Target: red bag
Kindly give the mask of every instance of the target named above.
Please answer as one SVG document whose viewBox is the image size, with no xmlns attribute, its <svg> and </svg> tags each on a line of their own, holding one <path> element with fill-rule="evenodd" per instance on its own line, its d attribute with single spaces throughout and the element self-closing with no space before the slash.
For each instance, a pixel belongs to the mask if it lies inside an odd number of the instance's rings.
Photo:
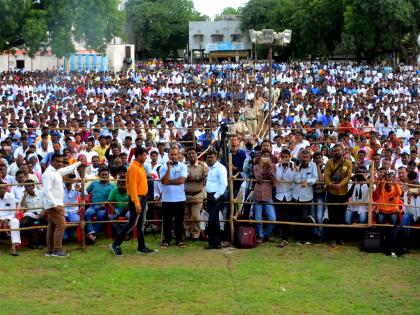
<svg viewBox="0 0 420 315">
<path fill-rule="evenodd" d="M 246 226 L 240 226 L 238 229 L 236 240 L 236 246 L 239 248 L 248 249 L 257 247 L 256 246 L 256 242 L 257 240 L 255 228 Z"/>
</svg>

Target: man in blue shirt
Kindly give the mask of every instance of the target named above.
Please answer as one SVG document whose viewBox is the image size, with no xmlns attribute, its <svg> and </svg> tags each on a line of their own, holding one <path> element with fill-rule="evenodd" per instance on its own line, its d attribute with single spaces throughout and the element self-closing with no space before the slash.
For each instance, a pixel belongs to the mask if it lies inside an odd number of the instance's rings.
<svg viewBox="0 0 420 315">
<path fill-rule="evenodd" d="M 161 246 L 162 249 L 167 249 L 172 238 L 172 229 L 174 218 L 175 220 L 174 229 L 177 247 L 183 248 L 187 247 L 183 241 L 184 231 L 184 227 L 183 223 L 184 219 L 185 205 L 186 198 L 184 184 L 188 174 L 187 166 L 179 161 L 178 163 L 179 149 L 176 147 L 172 147 L 169 152 L 169 159 L 166 164 L 161 167 L 159 172 L 162 186 L 162 192 L 163 230 L 163 240 Z"/>
<path fill-rule="evenodd" d="M 90 207 L 86 209 L 85 216 L 85 221 L 92 221 L 92 218 L 96 216 L 98 221 L 103 221 L 107 216 L 107 212 L 105 206 L 105 202 L 107 202 L 109 195 L 114 188 L 114 185 L 109 182 L 109 169 L 105 166 L 101 166 L 99 169 L 98 174 L 100 178 L 100 181 L 94 181 L 87 187 L 86 191 L 91 194 L 91 203 L 93 203 Z M 101 225 L 96 223 L 94 227 L 92 223 L 86 223 L 86 233 L 89 239 L 93 242 L 96 240 L 96 234 L 100 231 Z M 103 204 L 96 204 L 101 203 Z"/>
<path fill-rule="evenodd" d="M 331 114 L 331 110 L 327 109 L 326 112 L 326 114 L 321 117 L 321 122 L 323 126 L 324 127 L 328 127 L 332 122 L 333 124 L 333 118 Z"/>
</svg>

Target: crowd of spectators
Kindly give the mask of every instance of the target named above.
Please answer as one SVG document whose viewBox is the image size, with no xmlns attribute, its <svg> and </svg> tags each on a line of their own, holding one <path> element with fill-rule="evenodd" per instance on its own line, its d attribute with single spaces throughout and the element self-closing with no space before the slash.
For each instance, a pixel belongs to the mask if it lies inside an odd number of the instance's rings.
<svg viewBox="0 0 420 315">
<path fill-rule="evenodd" d="M 149 180 L 149 217 L 153 219 L 162 206 L 164 229 L 163 248 L 169 246 L 172 236 L 172 226 L 178 246 L 185 247 L 184 239 L 204 237 L 206 225 L 198 222 L 209 217 L 203 202 L 207 197 L 205 183 L 215 164 L 207 165 L 204 158 L 208 149 L 215 149 L 227 175 L 235 178 L 232 191 L 228 188 L 227 179 L 220 182 L 223 192 L 216 191 L 215 200 L 229 200 L 231 196 L 248 202 L 239 207 L 245 218 L 303 222 L 344 224 L 367 223 L 370 197 L 375 203 L 374 222 L 410 225 L 418 223 L 420 218 L 419 164 L 420 128 L 419 100 L 420 86 L 420 72 L 416 66 L 402 65 L 393 68 L 348 64 L 291 63 L 274 65 L 273 81 L 269 83 L 268 66 L 264 63 L 204 65 L 150 63 L 141 65 L 134 71 L 101 73 L 93 71 L 84 73 L 46 72 L 5 72 L 0 74 L 0 177 L 3 184 L 0 188 L 0 228 L 12 229 L 44 224 L 42 174 L 50 164 L 53 153 L 62 153 L 64 166 L 82 162 L 75 172 L 66 176 L 64 189 L 65 217 L 68 222 L 80 222 L 78 203 L 83 192 L 89 197 L 85 214 L 87 240 L 94 243 L 104 225 L 89 222 L 128 217 L 127 207 L 128 197 L 124 179 L 137 147 L 143 146 L 149 154 L 145 166 Z M 303 244 L 327 241 L 333 248 L 347 240 L 348 229 L 315 227 L 294 227 L 295 240 Z M 281 236 L 280 247 L 288 246 L 291 225 L 277 227 L 259 223 L 257 227 L 258 243 L 271 240 L 273 235 Z M 11 232 L 11 253 L 16 256 L 22 235 L 31 247 L 36 248 L 43 237 L 43 229 Z M 229 216 L 230 206 L 221 206 L 220 220 Z M 64 239 L 75 237 L 75 228 L 67 228 Z M 230 230 L 222 221 L 208 228 Z M 228 152 L 232 154 L 232 174 L 228 173 Z M 88 180 L 85 191 L 81 192 L 80 178 Z M 118 234 L 121 224 L 113 223 L 114 234 Z M 373 188 L 368 183 L 372 174 L 374 182 Z M 273 85 L 270 102 L 269 84 Z M 271 122 L 267 119 L 271 107 Z"/>
</svg>

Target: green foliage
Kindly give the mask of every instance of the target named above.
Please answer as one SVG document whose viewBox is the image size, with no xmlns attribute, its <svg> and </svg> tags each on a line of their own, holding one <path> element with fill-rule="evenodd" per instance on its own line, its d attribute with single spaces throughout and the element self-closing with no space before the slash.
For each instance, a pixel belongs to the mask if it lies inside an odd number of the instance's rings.
<svg viewBox="0 0 420 315">
<path fill-rule="evenodd" d="M 107 42 L 114 37 L 122 34 L 123 13 L 118 10 L 119 0 L 48 0 L 36 1 L 14 0 L 1 0 L 0 5 L 0 18 L 2 22 L 0 26 L 0 50 L 16 47 L 27 48 L 31 57 L 41 48 L 51 47 L 54 52 L 59 58 L 74 51 L 73 39 L 78 40 L 83 40 L 87 48 L 103 52 Z"/>
<path fill-rule="evenodd" d="M 167 56 L 177 49 L 184 48 L 188 41 L 188 25 L 189 21 L 204 20 L 209 17 L 200 15 L 194 8 L 192 0 L 129 0 L 126 4 L 126 16 L 128 26 L 131 32 L 130 36 L 135 42 L 138 50 L 142 52 L 143 57 L 160 57 Z"/>
<path fill-rule="evenodd" d="M 227 7 L 223 9 L 222 13 L 215 16 L 215 20 L 221 20 L 223 14 L 224 15 L 240 15 L 241 13 L 242 8 L 236 8 L 238 9 L 231 7 Z"/>
<path fill-rule="evenodd" d="M 371 62 L 375 56 L 394 51 L 401 54 L 406 60 L 408 48 L 414 46 L 415 36 L 419 31 L 420 15 L 420 2 L 416 0 L 377 0 L 373 1 L 357 0 L 250 0 L 242 10 L 242 29 L 246 31 L 252 28 L 258 30 L 265 28 L 272 28 L 278 31 L 288 28 L 293 29 L 292 44 L 286 49 L 281 49 L 280 51 L 289 53 L 289 57 L 305 58 L 309 56 L 314 57 L 330 57 L 339 44 L 345 52 L 355 53 L 359 60 L 364 57 Z"/>
</svg>

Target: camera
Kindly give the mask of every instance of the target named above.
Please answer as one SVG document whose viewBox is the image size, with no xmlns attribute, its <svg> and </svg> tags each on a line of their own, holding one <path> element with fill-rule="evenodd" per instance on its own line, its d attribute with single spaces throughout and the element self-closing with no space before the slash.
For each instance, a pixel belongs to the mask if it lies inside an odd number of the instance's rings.
<svg viewBox="0 0 420 315">
<path fill-rule="evenodd" d="M 392 172 L 390 172 L 386 174 L 385 175 L 387 179 L 392 179 L 390 178 L 394 177 L 394 173 Z"/>
<path fill-rule="evenodd" d="M 365 180 L 365 178 L 363 174 L 362 173 L 359 173 L 355 174 L 355 180 L 360 182 Z"/>
<path fill-rule="evenodd" d="M 332 177 L 332 181 L 335 183 L 339 183 L 340 181 L 340 176 L 339 175 L 335 175 Z"/>
</svg>

